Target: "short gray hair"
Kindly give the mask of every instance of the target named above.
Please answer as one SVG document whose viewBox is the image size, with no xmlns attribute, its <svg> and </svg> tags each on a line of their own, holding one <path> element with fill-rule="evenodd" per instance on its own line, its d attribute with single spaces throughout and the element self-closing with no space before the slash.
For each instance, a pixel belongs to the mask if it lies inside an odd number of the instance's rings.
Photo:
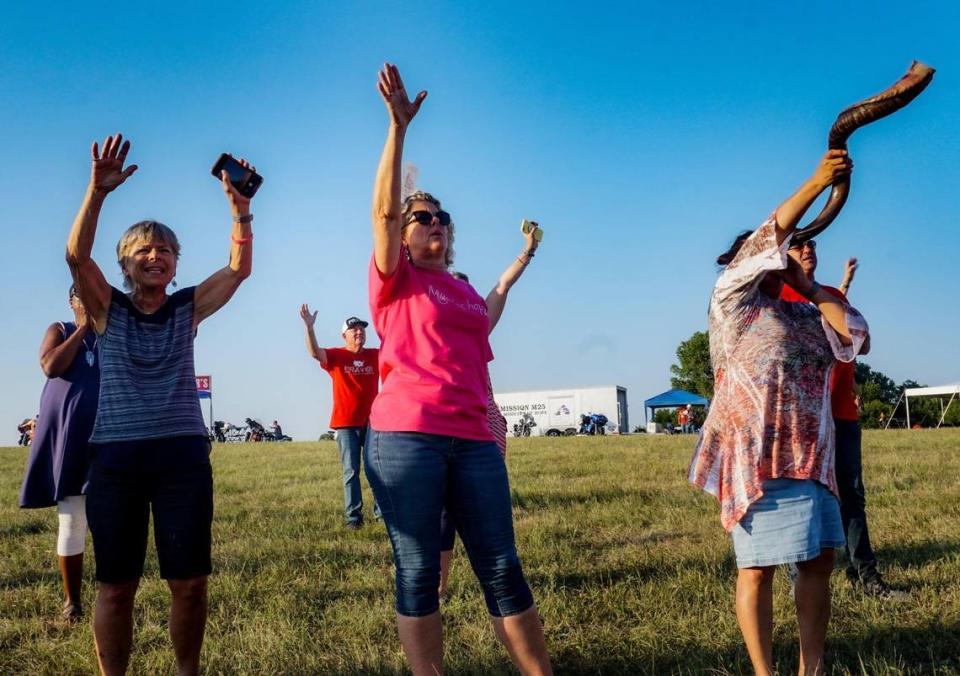
<svg viewBox="0 0 960 676">
<path fill-rule="evenodd" d="M 164 224 L 154 220 L 145 220 L 134 224 L 125 231 L 118 242 L 116 249 L 118 262 L 124 279 L 123 286 L 128 289 L 133 289 L 133 284 L 131 278 L 126 272 L 124 265 L 133 247 L 143 240 L 158 240 L 170 245 L 178 261 L 180 256 L 180 245 L 177 237 L 173 230 Z"/>
<path fill-rule="evenodd" d="M 440 200 L 427 192 L 418 190 L 410 194 L 404 199 L 401 214 L 402 231 L 409 225 L 408 221 L 413 211 L 413 204 L 416 202 L 427 202 L 436 206 L 439 211 L 442 207 Z M 447 267 L 453 264 L 454 258 L 454 251 L 453 247 L 455 232 L 455 226 L 452 220 L 447 228 L 448 236 L 448 246 L 445 255 L 445 263 Z"/>
</svg>

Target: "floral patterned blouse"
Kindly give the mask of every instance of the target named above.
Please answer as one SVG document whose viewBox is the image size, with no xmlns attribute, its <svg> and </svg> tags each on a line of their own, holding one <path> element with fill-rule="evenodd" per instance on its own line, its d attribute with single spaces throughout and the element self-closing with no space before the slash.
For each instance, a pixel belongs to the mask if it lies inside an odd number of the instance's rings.
<svg viewBox="0 0 960 676">
<path fill-rule="evenodd" d="M 715 377 L 715 395 L 697 443 L 688 476 L 690 482 L 718 498 L 721 504 L 721 523 L 729 532 L 762 494 L 762 482 L 768 479 L 785 478 L 819 481 L 837 495 L 834 465 L 834 429 L 830 403 L 830 374 L 835 361 L 852 362 L 868 334 L 867 324 L 858 312 L 847 304 L 846 320 L 853 344 L 846 347 L 812 303 L 790 303 L 767 296 L 758 287 L 765 272 L 786 269 L 789 238 L 778 246 L 774 214 L 747 239 L 735 258 L 723 271 L 714 287 L 709 310 L 710 354 Z"/>
</svg>

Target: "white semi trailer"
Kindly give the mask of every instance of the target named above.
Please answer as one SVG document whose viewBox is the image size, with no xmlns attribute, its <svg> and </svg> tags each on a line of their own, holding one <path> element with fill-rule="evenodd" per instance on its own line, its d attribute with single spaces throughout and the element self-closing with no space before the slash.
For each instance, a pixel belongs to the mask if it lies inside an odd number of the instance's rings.
<svg viewBox="0 0 960 676">
<path fill-rule="evenodd" d="M 493 397 L 507 421 L 508 434 L 512 434 L 513 426 L 526 414 L 531 415 L 536 423 L 530 434 L 537 436 L 552 436 L 576 434 L 580 425 L 580 416 L 592 413 L 605 415 L 609 421 L 606 429 L 608 433 L 629 433 L 627 410 L 627 389 L 621 386 L 607 386 L 536 391 L 495 393 Z"/>
</svg>

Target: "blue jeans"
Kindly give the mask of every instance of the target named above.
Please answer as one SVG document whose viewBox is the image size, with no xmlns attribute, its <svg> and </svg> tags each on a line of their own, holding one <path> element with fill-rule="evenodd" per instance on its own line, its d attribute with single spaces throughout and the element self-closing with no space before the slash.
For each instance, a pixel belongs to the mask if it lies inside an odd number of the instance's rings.
<svg viewBox="0 0 960 676">
<path fill-rule="evenodd" d="M 841 515 L 846 538 L 849 563 L 846 573 L 852 580 L 866 580 L 876 575 L 877 561 L 870 542 L 865 509 L 865 491 L 862 474 L 861 439 L 861 430 L 858 421 L 835 420 L 836 440 L 835 469 L 840 498 Z"/>
<path fill-rule="evenodd" d="M 360 482 L 361 453 L 366 441 L 367 427 L 336 428 L 336 438 L 339 446 L 343 475 L 345 516 L 348 523 L 363 523 L 363 503 Z M 380 514 L 379 508 L 375 500 L 374 507 L 374 517 L 380 519 Z"/>
<path fill-rule="evenodd" d="M 533 599 L 524 577 L 514 541 L 510 492 L 505 464 L 498 448 L 493 441 L 473 441 L 451 437 L 409 432 L 380 432 L 372 429 L 365 453 L 367 476 L 379 504 L 392 545 L 396 569 L 396 610 L 401 615 L 415 617 L 430 615 L 439 609 L 438 587 L 440 576 L 441 512 L 445 506 L 460 535 L 474 571 L 481 585 L 489 613 L 496 617 L 515 615 L 532 607 Z"/>
</svg>

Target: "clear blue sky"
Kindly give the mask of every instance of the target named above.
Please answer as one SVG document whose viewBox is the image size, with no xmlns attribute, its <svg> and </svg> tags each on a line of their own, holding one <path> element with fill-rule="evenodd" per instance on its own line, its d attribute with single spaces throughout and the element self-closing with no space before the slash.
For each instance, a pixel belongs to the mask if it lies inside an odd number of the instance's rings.
<svg viewBox="0 0 960 676">
<path fill-rule="evenodd" d="M 850 202 L 820 241 L 820 281 L 838 281 L 845 258 L 856 254 L 862 265 L 851 296 L 872 324 L 874 349 L 867 361 L 899 382 L 908 378 L 932 384 L 960 380 L 956 197 L 960 176 L 958 6 L 954 3 L 794 3 L 450 3 L 258 2 L 254 3 L 6 3 L 0 16 L 0 127 L 4 147 L 0 199 L 2 226 L 0 439 L 13 439 L 13 423 L 35 412 L 43 380 L 35 355 L 44 330 L 53 320 L 69 318 L 64 242 L 87 181 L 90 142 L 118 130 L 130 137 L 139 172 L 107 200 L 94 256 L 114 284 L 121 283 L 112 251 L 123 228 L 147 216 L 164 221 L 178 232 L 184 249 L 177 280 L 195 284 L 227 260 L 229 223 L 226 203 L 208 168 L 224 149 L 251 159 L 266 179 L 256 200 L 254 275 L 225 309 L 202 325 L 196 346 L 198 372 L 214 374 L 216 418 L 278 418 L 296 438 L 313 438 L 325 428 L 330 410 L 330 379 L 306 356 L 297 309 L 305 301 L 320 311 L 318 334 L 325 345 L 339 344 L 339 324 L 349 315 L 367 316 L 366 267 L 370 253 L 369 199 L 387 119 L 375 89 L 377 68 L 387 59 L 399 64 L 409 89 L 431 92 L 408 137 L 406 158 L 420 166 L 420 185 L 440 196 L 458 224 L 457 264 L 484 293 L 520 248 L 519 221 L 538 219 L 547 233 L 541 253 L 514 291 L 493 340 L 495 389 L 512 390 L 616 383 L 628 387 L 633 425 L 642 420 L 642 400 L 667 388 L 677 344 L 704 325 L 716 256 L 738 230 L 756 225 L 813 170 L 838 110 L 891 84 L 915 57 L 938 68 L 935 82 L 911 107 L 854 135 L 850 150 L 857 164 Z"/>
</svg>

